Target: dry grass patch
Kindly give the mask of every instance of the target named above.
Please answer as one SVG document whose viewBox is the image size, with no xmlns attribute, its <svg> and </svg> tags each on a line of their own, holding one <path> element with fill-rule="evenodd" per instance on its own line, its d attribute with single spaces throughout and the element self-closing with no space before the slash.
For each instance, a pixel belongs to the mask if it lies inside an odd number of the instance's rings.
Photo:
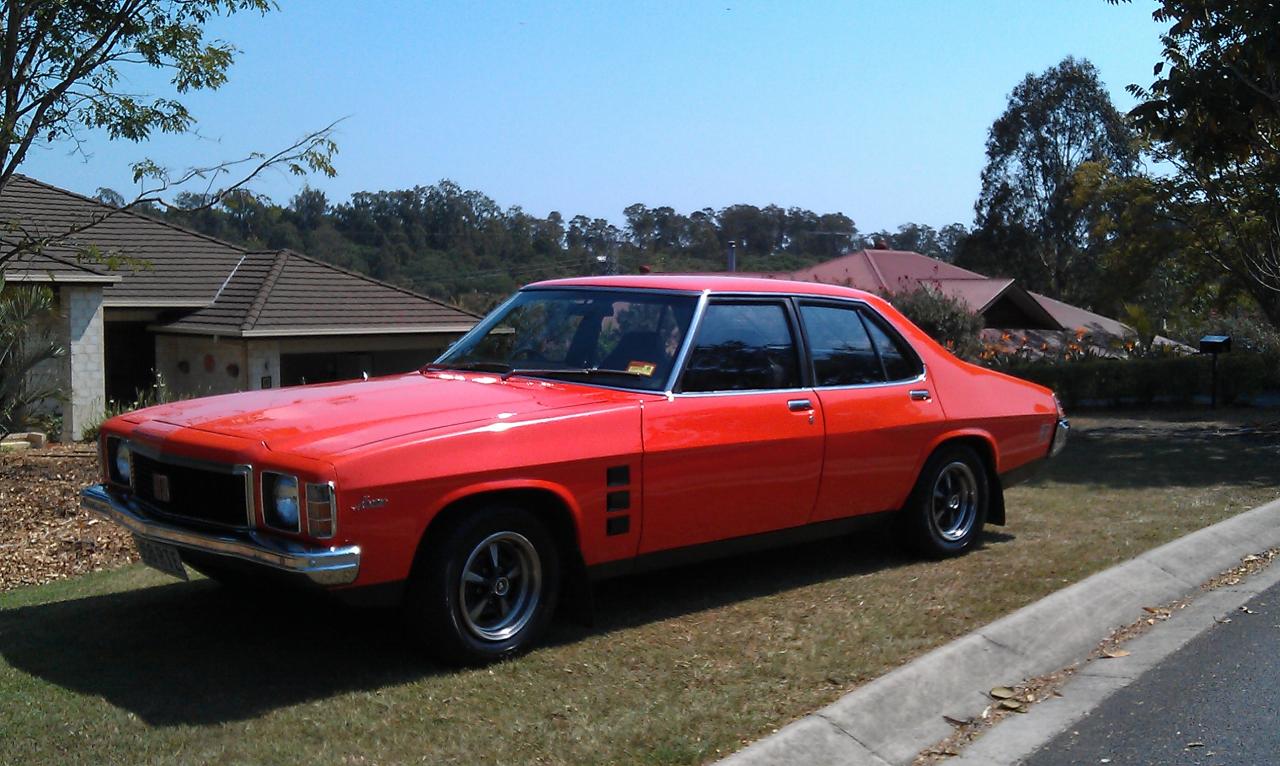
<svg viewBox="0 0 1280 766">
<path fill-rule="evenodd" d="M 45 763 L 700 763 L 730 752 L 916 656 L 1100 569 L 1280 495 L 1280 477 L 1275 470 L 1279 441 L 1245 412 L 1210 421 L 1176 413 L 1150 416 L 1079 418 L 1073 442 L 1043 481 L 1009 491 L 1009 527 L 991 529 L 984 547 L 961 559 L 935 563 L 900 557 L 880 532 L 620 580 L 598 588 L 595 627 L 560 619 L 548 645 L 516 661 L 481 670 L 453 671 L 431 665 L 404 642 L 391 614 L 343 611 L 294 596 L 244 601 L 206 581 L 179 584 L 135 567 L 0 595 L 0 762 Z"/>
</svg>

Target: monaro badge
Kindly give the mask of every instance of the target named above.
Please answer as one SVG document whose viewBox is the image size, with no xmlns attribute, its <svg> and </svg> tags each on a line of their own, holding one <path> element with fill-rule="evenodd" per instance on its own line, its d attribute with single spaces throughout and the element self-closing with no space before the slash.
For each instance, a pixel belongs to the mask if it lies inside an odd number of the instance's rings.
<svg viewBox="0 0 1280 766">
<path fill-rule="evenodd" d="M 388 504 L 387 498 L 376 498 L 365 495 L 352 507 L 352 511 L 359 511 L 370 510 L 380 508 Z"/>
<path fill-rule="evenodd" d="M 157 473 L 153 475 L 152 486 L 153 497 L 158 501 L 167 503 L 171 502 L 169 476 Z"/>
</svg>

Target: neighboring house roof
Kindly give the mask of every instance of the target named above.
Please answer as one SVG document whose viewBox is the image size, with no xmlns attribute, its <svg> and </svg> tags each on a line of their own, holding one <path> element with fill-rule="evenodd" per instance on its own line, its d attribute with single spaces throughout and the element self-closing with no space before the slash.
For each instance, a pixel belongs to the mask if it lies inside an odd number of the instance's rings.
<svg viewBox="0 0 1280 766">
<path fill-rule="evenodd" d="M 1136 331 L 1120 322 L 1024 289 L 1011 279 L 989 277 L 915 252 L 883 249 L 864 249 L 793 272 L 758 273 L 753 276 L 841 284 L 880 294 L 908 291 L 922 284 L 932 285 L 963 302 L 975 312 L 983 315 L 991 327 L 1048 330 L 1077 330 L 1082 327 L 1088 332 L 1124 337 L 1136 335 Z"/>
<path fill-rule="evenodd" d="M 251 337 L 354 334 L 465 332 L 473 326 L 478 317 L 438 301 L 328 264 L 289 250 L 246 253 L 211 304 L 173 322 L 152 326 L 156 331 Z"/>
<path fill-rule="evenodd" d="M 77 262 L 74 252 L 64 248 L 46 247 L 41 252 L 19 254 L 4 264 L 3 279 L 7 282 L 67 284 L 71 283 L 108 285 L 120 282 L 122 278 L 116 274 L 106 273 L 90 266 Z M 11 238 L 0 236 L 0 248 L 8 249 L 17 245 Z"/>
<path fill-rule="evenodd" d="M 59 241 L 60 249 L 76 252 L 91 247 L 144 262 L 141 268 L 123 266 L 116 272 L 125 278 L 104 290 L 104 306 L 201 307 L 208 304 L 244 254 L 241 248 L 134 212 L 117 210 L 91 199 L 15 173 L 0 194 L 0 226 L 17 226 L 30 237 L 58 237 L 75 228 L 88 227 Z"/>
<path fill-rule="evenodd" d="M 152 325 L 155 331 L 251 337 L 404 333 L 451 333 L 469 331 L 479 316 L 420 294 L 379 281 L 291 251 L 256 252 L 129 211 L 122 211 L 21 175 L 14 175 L 0 195 L 0 227 L 32 237 L 55 237 L 78 227 L 86 227 L 35 254 L 4 264 L 4 278 L 13 281 L 98 281 L 104 284 L 104 306 L 195 309 L 171 322 Z M 113 272 L 84 265 L 77 257 L 89 247 L 142 262 L 141 267 L 124 266 Z"/>
</svg>

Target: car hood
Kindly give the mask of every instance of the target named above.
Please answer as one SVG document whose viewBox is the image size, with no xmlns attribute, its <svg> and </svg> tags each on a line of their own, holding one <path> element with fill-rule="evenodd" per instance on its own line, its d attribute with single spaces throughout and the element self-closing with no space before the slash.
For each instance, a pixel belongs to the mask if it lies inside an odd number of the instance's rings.
<svg viewBox="0 0 1280 766">
<path fill-rule="evenodd" d="M 127 419 L 153 421 L 261 442 L 269 449 L 320 459 L 389 438 L 465 424 L 510 418 L 534 411 L 545 411 L 619 399 L 619 391 L 516 377 L 505 381 L 496 376 L 430 372 L 354 381 L 230 394 L 170 403 L 142 410 Z"/>
</svg>

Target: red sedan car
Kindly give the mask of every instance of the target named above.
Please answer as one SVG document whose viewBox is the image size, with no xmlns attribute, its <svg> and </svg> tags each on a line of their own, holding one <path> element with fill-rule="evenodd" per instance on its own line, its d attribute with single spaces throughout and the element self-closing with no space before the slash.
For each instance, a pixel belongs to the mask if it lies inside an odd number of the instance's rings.
<svg viewBox="0 0 1280 766">
<path fill-rule="evenodd" d="M 905 543 L 927 556 L 956 556 L 974 546 L 985 523 L 1004 523 L 1002 488 L 1062 447 L 1069 426 L 1053 393 L 1042 387 L 965 363 L 944 350 L 879 297 L 838 286 L 733 277 L 639 276 L 542 281 L 518 292 L 433 363 L 414 373 L 367 380 L 234 394 L 160 405 L 114 418 L 102 427 L 103 482 L 82 492 L 84 505 L 133 531 L 145 562 L 184 578 L 188 565 L 218 580 L 256 581 L 277 574 L 348 596 L 398 603 L 429 649 L 453 661 L 488 661 L 528 648 L 547 624 L 563 585 L 677 561 L 848 531 L 870 517 L 891 514 Z"/>
</svg>

